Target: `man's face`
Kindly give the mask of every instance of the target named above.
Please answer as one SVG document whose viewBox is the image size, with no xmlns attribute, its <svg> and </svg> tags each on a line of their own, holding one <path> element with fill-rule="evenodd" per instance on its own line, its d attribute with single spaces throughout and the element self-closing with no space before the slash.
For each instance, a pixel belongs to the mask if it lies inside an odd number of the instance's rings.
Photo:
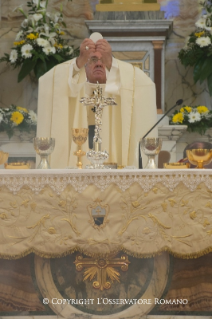
<svg viewBox="0 0 212 319">
<path fill-rule="evenodd" d="M 91 54 L 85 68 L 87 79 L 90 83 L 97 83 L 104 84 L 106 83 L 106 68 L 102 61 L 102 57 L 101 53 L 97 52 Z"/>
</svg>

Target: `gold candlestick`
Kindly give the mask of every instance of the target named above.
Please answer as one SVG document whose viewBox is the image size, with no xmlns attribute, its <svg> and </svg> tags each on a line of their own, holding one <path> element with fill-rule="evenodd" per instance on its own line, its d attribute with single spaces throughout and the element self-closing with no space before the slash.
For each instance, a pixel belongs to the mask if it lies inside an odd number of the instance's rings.
<svg viewBox="0 0 212 319">
<path fill-rule="evenodd" d="M 72 131 L 73 140 L 78 146 L 78 150 L 74 152 L 74 156 L 75 154 L 77 157 L 77 165 L 78 169 L 82 169 L 82 159 L 81 161 L 82 156 L 86 155 L 86 152 L 82 151 L 81 146 L 86 142 L 88 135 L 88 131 L 90 131 L 86 128 L 73 128 Z"/>
</svg>

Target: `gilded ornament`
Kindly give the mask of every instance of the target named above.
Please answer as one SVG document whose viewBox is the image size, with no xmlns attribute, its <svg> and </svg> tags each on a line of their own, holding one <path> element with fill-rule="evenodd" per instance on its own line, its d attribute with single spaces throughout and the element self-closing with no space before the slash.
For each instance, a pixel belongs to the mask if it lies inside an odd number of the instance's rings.
<svg viewBox="0 0 212 319">
<path fill-rule="evenodd" d="M 197 216 L 196 217 L 196 212 L 194 211 L 190 213 L 190 217 L 192 220 L 196 218 Z"/>
<path fill-rule="evenodd" d="M 135 202 L 132 202 L 132 206 L 135 208 L 139 207 L 140 205 L 141 204 L 137 201 L 133 201 Z"/>
<path fill-rule="evenodd" d="M 48 233 L 51 234 L 56 234 L 57 232 L 55 228 L 53 227 L 49 227 L 48 229 Z"/>
<path fill-rule="evenodd" d="M 5 213 L 1 213 L 0 216 L 1 219 L 4 220 L 8 219 L 7 214 Z"/>
<path fill-rule="evenodd" d="M 127 255 L 122 255 L 121 258 L 112 258 L 113 256 L 104 259 L 102 258 L 85 258 L 81 255 L 78 255 L 74 263 L 77 271 L 81 271 L 85 268 L 88 268 L 84 272 L 84 276 L 83 281 L 92 280 L 96 277 L 96 279 L 93 283 L 93 288 L 102 290 L 111 288 L 111 282 L 107 281 L 108 277 L 112 282 L 116 281 L 120 283 L 120 273 L 114 268 L 119 268 L 124 272 L 128 270 L 128 266 L 130 263 Z"/>
</svg>

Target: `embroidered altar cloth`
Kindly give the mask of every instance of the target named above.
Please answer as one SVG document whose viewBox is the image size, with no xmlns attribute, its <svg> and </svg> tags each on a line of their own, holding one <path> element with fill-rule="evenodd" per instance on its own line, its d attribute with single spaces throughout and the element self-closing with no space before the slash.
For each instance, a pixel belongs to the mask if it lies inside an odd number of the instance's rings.
<svg viewBox="0 0 212 319">
<path fill-rule="evenodd" d="M 0 174 L 0 258 L 19 258 L 32 252 L 44 257 L 59 257 L 77 250 L 89 256 L 103 256 L 120 251 L 124 251 L 131 255 L 139 258 L 153 256 L 163 251 L 168 251 L 174 255 L 184 258 L 195 258 L 212 251 L 212 170 L 69 170 L 2 170 Z"/>
</svg>

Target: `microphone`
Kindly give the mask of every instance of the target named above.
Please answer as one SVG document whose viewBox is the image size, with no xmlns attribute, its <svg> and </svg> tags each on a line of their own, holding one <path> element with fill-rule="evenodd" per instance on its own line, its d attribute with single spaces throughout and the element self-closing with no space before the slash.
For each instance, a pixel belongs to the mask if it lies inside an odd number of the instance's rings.
<svg viewBox="0 0 212 319">
<path fill-rule="evenodd" d="M 177 106 L 181 105 L 183 103 L 183 99 L 179 99 L 174 106 L 169 109 L 156 123 L 143 137 L 144 138 L 157 126 L 160 121 L 162 121 L 163 118 L 173 109 Z"/>
</svg>

